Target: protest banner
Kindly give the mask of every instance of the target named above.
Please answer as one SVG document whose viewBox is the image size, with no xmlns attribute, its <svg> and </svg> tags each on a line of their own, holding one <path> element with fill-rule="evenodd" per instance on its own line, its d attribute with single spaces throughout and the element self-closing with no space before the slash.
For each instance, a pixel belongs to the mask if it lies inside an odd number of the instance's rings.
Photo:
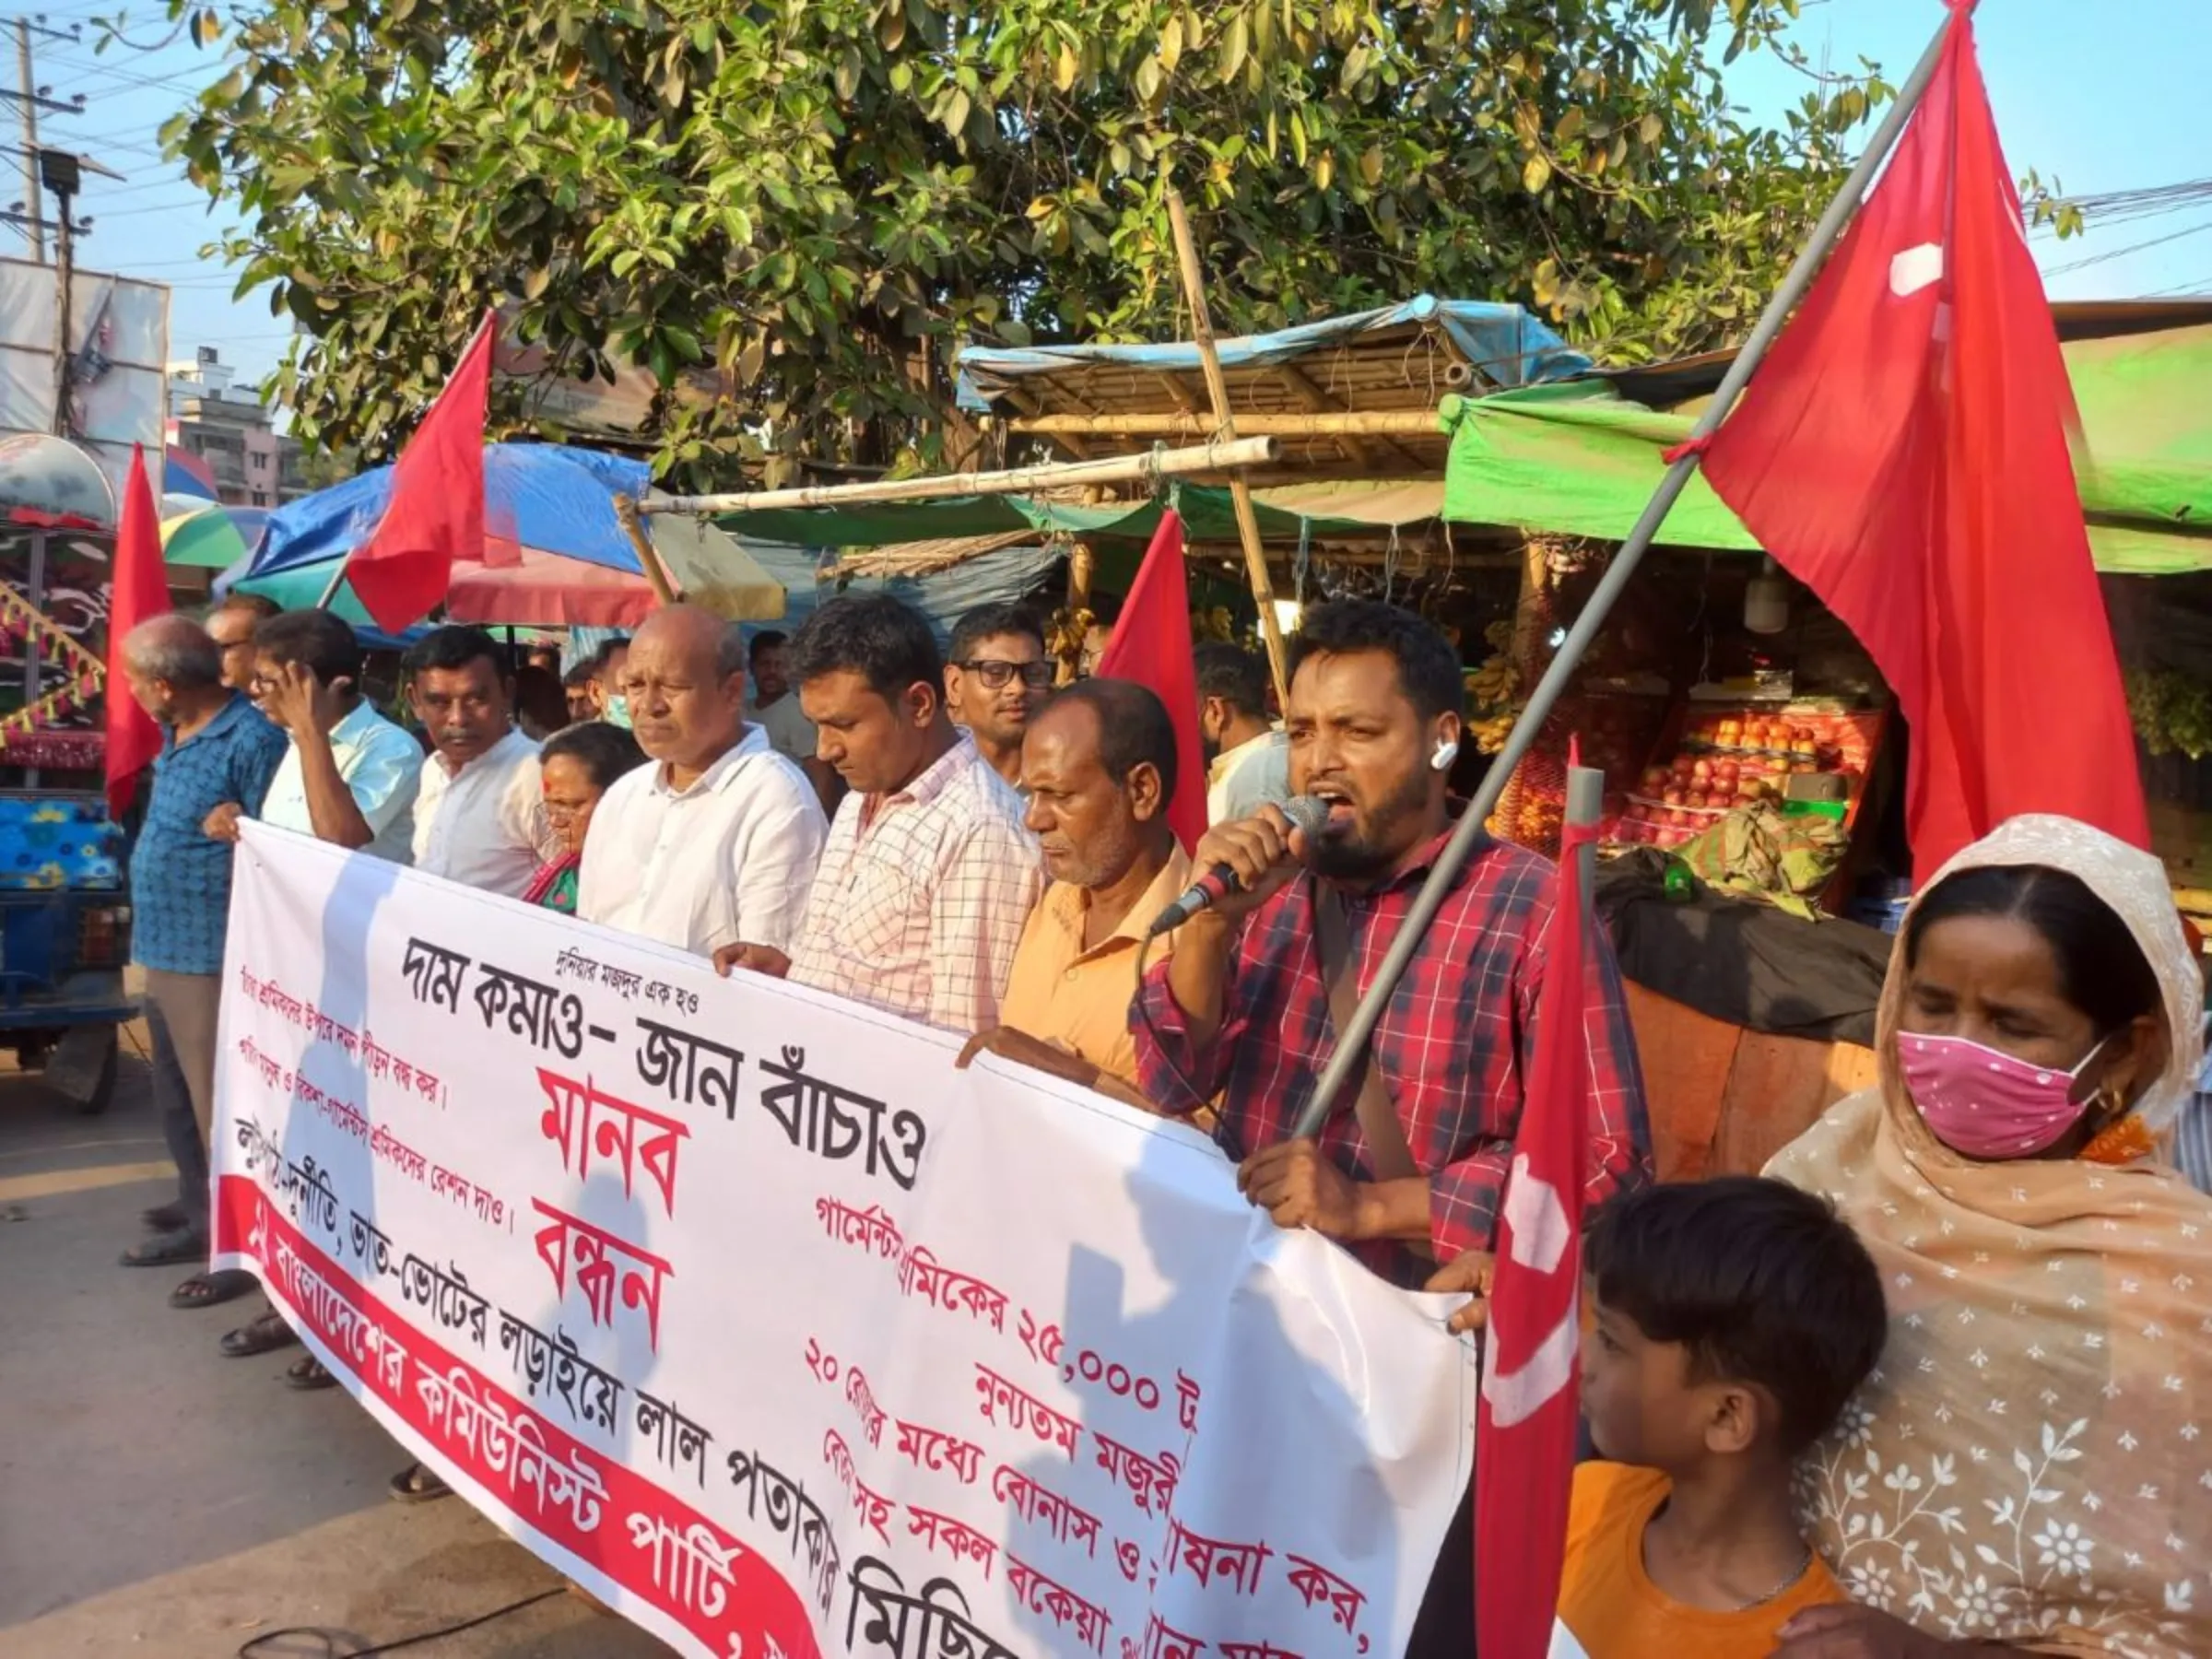
<svg viewBox="0 0 2212 1659">
<path fill-rule="evenodd" d="M 314 1352 L 399 1440 L 518 1541 L 685 1653 L 726 1659 L 852 1654 L 1263 1659 L 1400 1653 L 1470 1462 L 1473 1349 L 1441 1331 L 1446 1301 L 1398 1293 L 1313 1234 L 1279 1231 L 1238 1195 L 1228 1162 L 1195 1133 L 991 1060 L 956 1071 L 957 1040 L 812 992 L 747 975 L 722 982 L 698 959 L 248 823 L 232 900 L 218 1092 L 216 1265 L 253 1269 Z"/>
</svg>

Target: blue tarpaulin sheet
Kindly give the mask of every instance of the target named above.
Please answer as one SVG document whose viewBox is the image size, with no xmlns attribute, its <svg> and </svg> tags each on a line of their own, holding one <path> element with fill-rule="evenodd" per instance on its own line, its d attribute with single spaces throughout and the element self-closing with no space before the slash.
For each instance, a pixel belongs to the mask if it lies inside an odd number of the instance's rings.
<svg viewBox="0 0 2212 1659">
<path fill-rule="evenodd" d="M 1365 334 L 1413 324 L 1436 327 L 1445 333 L 1486 382 L 1503 387 L 1538 383 L 1590 371 L 1592 360 L 1570 347 L 1547 325 L 1514 304 L 1445 300 L 1423 294 L 1396 305 L 1318 321 L 1277 332 L 1219 340 L 1216 347 L 1223 369 L 1285 362 Z M 1100 363 L 1165 371 L 1198 371 L 1203 364 L 1194 342 L 1161 344 L 1093 345 L 1015 348 L 969 347 L 959 357 L 959 398 L 963 408 L 989 411 L 994 398 L 1025 379 Z"/>
<path fill-rule="evenodd" d="M 512 536 L 525 547 L 614 570 L 638 573 L 639 562 L 612 507 L 615 494 L 640 495 L 648 486 L 651 471 L 643 463 L 601 452 L 550 444 L 491 444 L 484 452 L 488 533 Z M 237 580 L 250 581 L 333 560 L 349 553 L 376 528 L 389 500 L 394 467 L 384 465 L 288 504 L 272 513 L 250 564 Z"/>
</svg>

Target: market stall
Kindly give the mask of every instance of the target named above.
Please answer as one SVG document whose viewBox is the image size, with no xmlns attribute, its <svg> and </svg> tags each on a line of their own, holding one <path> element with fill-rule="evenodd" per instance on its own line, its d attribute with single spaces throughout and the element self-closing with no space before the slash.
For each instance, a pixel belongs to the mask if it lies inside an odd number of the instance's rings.
<svg viewBox="0 0 2212 1659">
<path fill-rule="evenodd" d="M 1606 772 L 1617 880 L 1642 880 L 1641 903 L 1610 914 L 1632 992 L 1663 1173 L 1743 1167 L 1870 1076 L 1871 1016 L 1887 941 L 1832 917 L 1853 916 L 1893 928 L 1913 876 L 1894 813 L 1905 740 L 1873 665 L 1806 592 L 1778 571 L 1695 474 L 1605 642 L 1509 786 L 1492 825 L 1500 834 L 1546 848 L 1556 835 L 1567 736 L 1579 730 Z M 2194 759 L 2212 752 L 2212 652 L 2181 665 L 2176 613 L 2211 582 L 2212 539 L 2199 530 L 2212 491 L 2212 307 L 2191 305 L 2055 307 L 2086 437 L 2080 491 L 2147 748 L 2146 781 L 2178 894 L 2212 918 L 2212 794 L 2197 786 Z M 1729 359 L 1724 355 L 1445 404 L 1453 436 L 1444 508 L 1448 519 L 1539 527 L 1511 628 L 1492 624 L 1495 653 L 1469 676 L 1478 738 L 1499 738 L 1612 547 L 1629 530 Z M 1748 928 L 1712 929 L 1707 906 L 1750 899 L 1768 912 L 1756 950 Z M 1785 996 L 1747 994 L 1786 960 L 1824 968 Z"/>
</svg>

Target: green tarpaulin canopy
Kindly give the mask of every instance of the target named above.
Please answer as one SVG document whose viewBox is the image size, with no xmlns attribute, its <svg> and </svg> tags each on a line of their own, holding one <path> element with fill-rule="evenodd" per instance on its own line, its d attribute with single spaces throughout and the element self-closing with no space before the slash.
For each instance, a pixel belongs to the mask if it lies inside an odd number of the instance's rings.
<svg viewBox="0 0 2212 1659">
<path fill-rule="evenodd" d="M 2106 572 L 2157 576 L 2212 567 L 2212 326 L 2074 341 L 2064 347 L 2082 420 L 2085 446 L 2079 482 L 2096 563 Z M 1474 399 L 1448 398 L 1442 413 L 1453 436 L 1443 506 L 1446 518 L 1620 541 L 1627 536 L 1665 472 L 1664 451 L 1688 437 L 1696 406 L 1661 412 L 1621 398 L 1602 378 L 1586 379 Z M 1696 473 L 1659 533 L 1663 544 L 1755 551 L 1755 540 Z"/>
</svg>

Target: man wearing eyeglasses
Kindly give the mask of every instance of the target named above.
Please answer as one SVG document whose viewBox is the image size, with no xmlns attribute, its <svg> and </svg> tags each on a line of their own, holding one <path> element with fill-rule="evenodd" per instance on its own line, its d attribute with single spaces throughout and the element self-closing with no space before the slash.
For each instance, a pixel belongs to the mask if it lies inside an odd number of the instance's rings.
<svg viewBox="0 0 2212 1659">
<path fill-rule="evenodd" d="M 1003 780 L 1019 788 L 1023 740 L 1030 718 L 1051 690 L 1057 665 L 1047 653 L 1041 629 L 1034 615 L 1019 605 L 994 604 L 970 611 L 956 625 L 944 674 L 947 708 L 955 724 L 970 730 L 979 752 Z"/>
</svg>

